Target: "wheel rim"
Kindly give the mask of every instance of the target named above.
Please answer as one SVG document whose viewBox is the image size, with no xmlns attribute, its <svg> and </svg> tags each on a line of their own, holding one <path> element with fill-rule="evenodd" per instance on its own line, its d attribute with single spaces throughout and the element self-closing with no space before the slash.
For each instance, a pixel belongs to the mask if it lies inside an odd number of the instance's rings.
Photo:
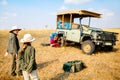
<svg viewBox="0 0 120 80">
<path fill-rule="evenodd" d="M 91 46 L 89 44 L 85 44 L 83 47 L 84 47 L 84 51 L 88 53 L 91 51 Z"/>
</svg>

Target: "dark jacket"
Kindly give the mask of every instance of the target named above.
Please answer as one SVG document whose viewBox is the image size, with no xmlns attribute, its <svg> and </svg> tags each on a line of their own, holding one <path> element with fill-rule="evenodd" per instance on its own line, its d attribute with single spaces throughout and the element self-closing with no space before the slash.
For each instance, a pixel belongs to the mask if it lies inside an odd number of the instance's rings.
<svg viewBox="0 0 120 80">
<path fill-rule="evenodd" d="M 26 47 L 28 48 L 20 50 L 19 55 L 19 59 L 21 62 L 21 68 L 23 71 L 27 71 L 27 72 L 31 73 L 32 71 L 37 69 L 37 66 L 35 58 L 35 48 L 30 45 L 28 46 Z"/>
<path fill-rule="evenodd" d="M 14 53 L 14 54 L 18 53 L 19 48 L 20 48 L 18 39 L 16 34 L 12 33 L 10 33 L 8 44 L 7 51 L 9 53 Z"/>
</svg>

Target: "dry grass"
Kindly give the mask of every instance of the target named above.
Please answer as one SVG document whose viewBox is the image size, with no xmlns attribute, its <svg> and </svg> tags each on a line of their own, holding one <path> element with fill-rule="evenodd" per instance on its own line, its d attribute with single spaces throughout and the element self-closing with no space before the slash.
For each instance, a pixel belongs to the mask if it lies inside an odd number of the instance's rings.
<svg viewBox="0 0 120 80">
<path fill-rule="evenodd" d="M 38 73 L 41 80 L 51 80 L 49 79 L 56 80 L 54 79 L 59 80 L 120 80 L 120 29 L 106 29 L 104 30 L 118 32 L 119 34 L 118 38 L 119 40 L 117 43 L 117 44 L 112 52 L 96 52 L 96 54 L 94 55 L 89 55 L 83 54 L 81 50 L 78 48 L 69 46 L 67 47 L 54 48 L 49 46 L 42 46 L 39 44 L 44 43 L 49 43 L 49 34 L 53 32 L 53 30 L 24 30 L 19 33 L 19 39 L 26 33 L 31 33 L 36 39 L 36 41 L 32 43 L 33 45 L 36 49 L 36 58 L 38 66 Z M 7 44 L 8 40 L 9 32 L 6 30 L 1 30 L 0 33 L 0 80 L 23 80 L 23 77 L 13 77 L 9 75 L 10 63 L 11 56 L 4 57 L 4 54 L 6 51 Z M 81 71 L 76 73 L 69 73 L 71 74 L 65 73 L 62 69 L 63 63 L 64 63 L 71 60 L 82 60 L 85 64 L 87 67 Z"/>
</svg>

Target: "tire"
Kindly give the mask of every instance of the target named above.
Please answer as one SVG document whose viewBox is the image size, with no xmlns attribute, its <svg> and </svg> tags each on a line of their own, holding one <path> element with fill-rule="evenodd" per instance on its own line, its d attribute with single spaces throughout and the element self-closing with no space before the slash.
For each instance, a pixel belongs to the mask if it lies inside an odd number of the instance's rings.
<svg viewBox="0 0 120 80">
<path fill-rule="evenodd" d="M 86 41 L 84 41 L 81 46 L 82 50 L 85 54 L 91 55 L 95 50 L 95 44 L 92 42 L 88 40 Z"/>
<path fill-rule="evenodd" d="M 64 37 L 61 37 L 61 46 L 66 46 L 66 41 Z"/>
</svg>

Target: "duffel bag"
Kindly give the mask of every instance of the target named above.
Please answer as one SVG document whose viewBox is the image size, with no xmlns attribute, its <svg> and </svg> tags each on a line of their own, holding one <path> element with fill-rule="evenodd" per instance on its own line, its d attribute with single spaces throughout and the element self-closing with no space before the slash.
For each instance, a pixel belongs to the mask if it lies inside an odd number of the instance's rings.
<svg viewBox="0 0 120 80">
<path fill-rule="evenodd" d="M 80 60 L 77 60 L 73 61 L 69 61 L 63 64 L 63 70 L 66 72 L 73 72 L 71 73 L 76 72 L 77 72 L 83 69 L 84 67 L 84 65 L 82 61 Z"/>
</svg>

